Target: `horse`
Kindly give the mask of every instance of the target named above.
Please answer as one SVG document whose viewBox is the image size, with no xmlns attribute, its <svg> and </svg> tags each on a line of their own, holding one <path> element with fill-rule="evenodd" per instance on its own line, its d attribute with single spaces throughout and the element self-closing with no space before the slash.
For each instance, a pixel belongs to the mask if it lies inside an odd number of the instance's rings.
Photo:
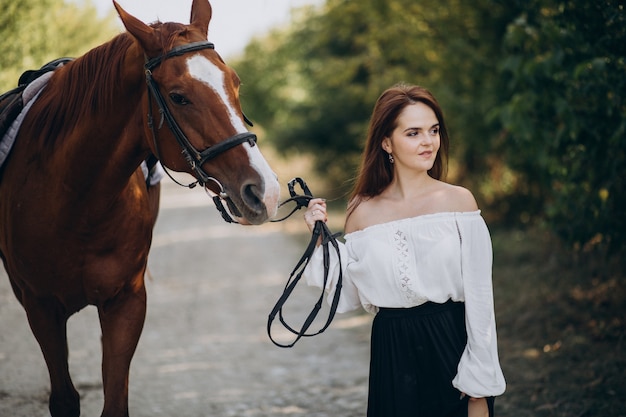
<svg viewBox="0 0 626 417">
<path fill-rule="evenodd" d="M 50 375 L 49 409 L 52 416 L 80 416 L 79 396 L 68 371 L 67 319 L 88 305 L 97 307 L 102 336 L 103 417 L 128 416 L 129 367 L 142 331 L 146 310 L 145 270 L 159 203 L 159 186 L 147 183 L 141 168 L 142 162 L 156 157 L 166 169 L 191 174 L 200 185 L 226 201 L 240 224 L 261 225 L 276 214 L 279 196 L 278 180 L 256 144 L 256 136 L 247 130 L 239 98 L 240 81 L 234 70 L 226 65 L 206 36 L 213 11 L 208 0 L 192 0 L 190 24 L 156 22 L 148 25 L 125 11 L 116 1 L 112 2 L 126 30 L 109 41 L 57 68 L 26 114 L 8 159 L 0 170 L 0 254 L 14 293 L 26 312 L 31 330 L 40 346 Z"/>
</svg>

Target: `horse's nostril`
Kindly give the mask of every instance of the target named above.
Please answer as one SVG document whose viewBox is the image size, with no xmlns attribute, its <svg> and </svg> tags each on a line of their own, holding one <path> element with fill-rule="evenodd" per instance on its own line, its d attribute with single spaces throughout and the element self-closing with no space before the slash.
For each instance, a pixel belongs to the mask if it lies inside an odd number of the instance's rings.
<svg viewBox="0 0 626 417">
<path fill-rule="evenodd" d="M 263 193 L 262 187 L 255 184 L 247 184 L 243 186 L 242 193 L 242 197 L 245 203 L 249 208 L 258 213 L 264 211 L 265 207 L 262 199 Z"/>
</svg>

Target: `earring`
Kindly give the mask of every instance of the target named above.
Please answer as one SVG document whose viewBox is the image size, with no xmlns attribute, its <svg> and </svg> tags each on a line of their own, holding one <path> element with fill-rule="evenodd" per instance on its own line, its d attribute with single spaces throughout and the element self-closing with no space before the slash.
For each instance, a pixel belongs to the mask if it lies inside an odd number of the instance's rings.
<svg viewBox="0 0 626 417">
<path fill-rule="evenodd" d="M 392 165 L 395 161 L 393 155 L 390 153 L 388 155 L 389 161 Z"/>
</svg>

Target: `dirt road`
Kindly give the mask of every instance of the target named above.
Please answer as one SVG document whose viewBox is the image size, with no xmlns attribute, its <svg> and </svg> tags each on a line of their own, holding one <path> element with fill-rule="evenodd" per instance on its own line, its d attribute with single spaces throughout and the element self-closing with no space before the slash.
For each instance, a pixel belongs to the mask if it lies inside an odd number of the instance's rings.
<svg viewBox="0 0 626 417">
<path fill-rule="evenodd" d="M 267 417 L 272 416 L 355 417 L 364 415 L 366 407 L 370 317 L 364 313 L 337 316 L 332 326 L 324 334 L 300 341 L 293 349 L 282 349 L 274 346 L 267 337 L 265 328 L 268 314 L 281 292 L 289 273 L 305 247 L 308 237 L 300 216 L 283 224 L 246 227 L 224 223 L 206 195 L 201 190 L 186 190 L 165 182 L 160 213 L 149 263 L 150 277 L 147 282 L 148 312 L 143 334 L 131 367 L 130 412 L 133 417 L 175 416 L 180 417 Z M 28 326 L 25 314 L 12 293 L 3 269 L 0 278 L 0 417 L 48 417 L 47 402 L 49 382 L 43 358 Z M 100 332 L 95 308 L 89 307 L 69 320 L 70 366 L 74 382 L 81 395 L 82 416 L 99 416 L 102 405 L 102 389 L 100 369 Z M 288 312 L 294 323 L 312 307 L 316 292 L 306 289 L 294 297 Z"/>
</svg>

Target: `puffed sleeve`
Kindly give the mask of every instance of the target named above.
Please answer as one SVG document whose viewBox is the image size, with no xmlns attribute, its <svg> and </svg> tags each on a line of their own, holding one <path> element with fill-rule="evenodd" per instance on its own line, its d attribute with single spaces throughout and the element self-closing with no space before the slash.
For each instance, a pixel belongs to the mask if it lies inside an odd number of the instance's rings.
<svg viewBox="0 0 626 417">
<path fill-rule="evenodd" d="M 456 376 L 452 382 L 455 387 L 469 396 L 477 398 L 501 395 L 505 390 L 505 380 L 500 366 L 497 348 L 497 340 L 492 282 L 492 247 L 489 232 L 484 219 L 480 216 L 458 218 L 457 223 L 461 247 L 461 263 L 466 315 L 466 326 L 468 337 L 468 341 L 459 363 Z"/>
<path fill-rule="evenodd" d="M 329 252 L 329 268 L 328 279 L 325 288 L 328 302 L 330 305 L 334 296 L 339 275 L 340 267 L 342 271 L 342 287 L 339 301 L 337 309 L 337 313 L 345 313 L 361 307 L 358 291 L 347 272 L 351 260 L 348 249 L 344 243 L 338 241 L 341 259 L 338 259 L 337 253 L 331 245 Z M 324 279 L 323 252 L 321 244 L 314 251 L 308 264 L 303 273 L 303 276 L 309 286 L 322 288 Z"/>
</svg>

